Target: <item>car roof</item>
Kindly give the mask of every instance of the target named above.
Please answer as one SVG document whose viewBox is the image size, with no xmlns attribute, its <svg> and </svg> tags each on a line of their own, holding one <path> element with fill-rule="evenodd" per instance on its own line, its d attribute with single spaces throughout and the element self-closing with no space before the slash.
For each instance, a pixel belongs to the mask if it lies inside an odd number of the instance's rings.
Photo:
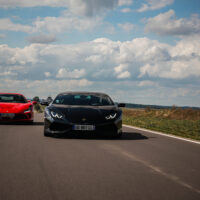
<svg viewBox="0 0 200 200">
<path fill-rule="evenodd" d="M 107 94 L 99 92 L 90 92 L 82 91 L 78 92 L 77 90 L 76 92 L 70 91 L 72 92 L 68 91 L 70 92 L 64 92 L 57 95 L 66 95 L 70 94 L 74 95 L 78 94 L 76 95 L 80 94 L 87 95 L 92 95 L 105 96 L 109 96 Z"/>
</svg>

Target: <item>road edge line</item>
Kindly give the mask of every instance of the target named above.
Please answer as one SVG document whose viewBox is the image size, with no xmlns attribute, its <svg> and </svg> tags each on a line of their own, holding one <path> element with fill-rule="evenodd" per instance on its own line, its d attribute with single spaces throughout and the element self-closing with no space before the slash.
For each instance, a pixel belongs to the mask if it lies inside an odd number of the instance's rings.
<svg viewBox="0 0 200 200">
<path fill-rule="evenodd" d="M 197 144 L 200 144 L 200 142 L 195 140 L 183 138 L 183 137 L 176 136 L 169 134 L 164 133 L 156 131 L 148 130 L 150 129 L 141 128 L 129 125 L 123 124 L 124 127 L 135 129 L 148 132 L 151 133 L 164 136 L 173 138 L 189 142 Z"/>
</svg>

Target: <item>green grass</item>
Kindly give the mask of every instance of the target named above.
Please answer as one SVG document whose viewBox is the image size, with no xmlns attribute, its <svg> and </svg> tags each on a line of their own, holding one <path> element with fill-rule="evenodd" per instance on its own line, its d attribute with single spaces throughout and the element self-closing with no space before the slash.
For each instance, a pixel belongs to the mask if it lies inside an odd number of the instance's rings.
<svg viewBox="0 0 200 200">
<path fill-rule="evenodd" d="M 170 115 L 170 112 L 174 112 L 175 111 L 163 110 L 155 111 L 157 110 L 140 111 L 132 111 L 125 109 L 127 110 L 123 110 L 123 123 L 125 124 L 148 129 L 158 131 L 175 135 L 187 138 L 195 139 L 196 140 L 200 140 L 200 119 L 195 120 L 188 119 L 183 119 L 183 114 L 184 113 L 181 113 L 182 115 L 178 115 L 178 117 L 175 114 L 174 116 Z M 181 117 L 182 119 L 175 119 Z M 191 115 L 193 119 L 194 117 L 195 116 Z M 184 118 L 188 118 L 188 116 Z M 196 114 L 195 117 L 197 116 Z M 180 108 L 179 111 L 180 112 Z"/>
</svg>

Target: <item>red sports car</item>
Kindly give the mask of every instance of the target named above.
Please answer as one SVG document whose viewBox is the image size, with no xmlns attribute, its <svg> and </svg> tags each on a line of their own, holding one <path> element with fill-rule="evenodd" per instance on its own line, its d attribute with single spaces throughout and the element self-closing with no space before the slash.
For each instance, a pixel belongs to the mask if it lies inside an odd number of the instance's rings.
<svg viewBox="0 0 200 200">
<path fill-rule="evenodd" d="M 31 101 L 26 99 L 22 94 L 12 93 L 0 93 L 0 122 L 15 122 L 19 121 L 24 122 L 33 122 L 33 104 L 37 103 L 36 102 L 32 102 L 31 104 Z"/>
</svg>

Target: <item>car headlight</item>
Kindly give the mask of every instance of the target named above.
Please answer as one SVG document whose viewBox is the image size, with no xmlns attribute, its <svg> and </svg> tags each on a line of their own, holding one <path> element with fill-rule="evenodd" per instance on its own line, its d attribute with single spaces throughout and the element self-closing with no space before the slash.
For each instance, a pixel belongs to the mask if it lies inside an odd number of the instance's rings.
<svg viewBox="0 0 200 200">
<path fill-rule="evenodd" d="M 44 117 L 50 121 L 51 122 L 55 121 L 54 120 L 50 113 L 49 109 L 46 108 L 48 107 L 45 108 Z"/>
<path fill-rule="evenodd" d="M 24 110 L 24 113 L 27 113 L 32 111 L 32 107 L 31 105 L 28 109 Z"/>
<path fill-rule="evenodd" d="M 63 115 L 53 111 L 49 112 L 51 113 L 52 117 L 60 119 L 64 118 L 63 117 Z"/>
<path fill-rule="evenodd" d="M 112 114 L 111 114 L 107 116 L 104 117 L 108 120 L 110 120 L 116 118 L 117 114 L 118 113 L 114 113 Z"/>
</svg>

